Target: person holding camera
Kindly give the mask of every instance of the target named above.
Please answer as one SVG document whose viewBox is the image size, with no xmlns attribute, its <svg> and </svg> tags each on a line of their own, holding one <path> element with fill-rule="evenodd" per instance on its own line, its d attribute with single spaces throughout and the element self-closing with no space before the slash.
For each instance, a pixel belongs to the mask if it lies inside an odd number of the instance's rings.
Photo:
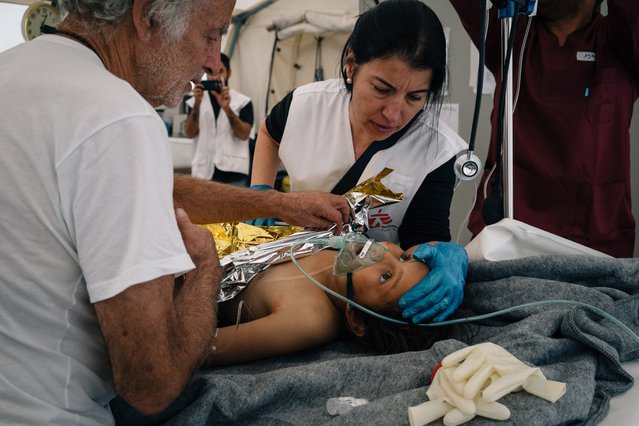
<svg viewBox="0 0 639 426">
<path fill-rule="evenodd" d="M 192 108 L 184 124 L 185 135 L 190 138 L 195 138 L 191 170 L 191 176 L 244 186 L 248 185 L 249 159 L 249 146 L 248 141 L 252 134 L 253 120 L 253 111 L 251 99 L 247 96 L 228 87 L 228 79 L 231 73 L 229 57 L 222 53 L 219 73 L 207 74 L 207 79 L 194 87 L 194 96 L 186 102 Z"/>
</svg>

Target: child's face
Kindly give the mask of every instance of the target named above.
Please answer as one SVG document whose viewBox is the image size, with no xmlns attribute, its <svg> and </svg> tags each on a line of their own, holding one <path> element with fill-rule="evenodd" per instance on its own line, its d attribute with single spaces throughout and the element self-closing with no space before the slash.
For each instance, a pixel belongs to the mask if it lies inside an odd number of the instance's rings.
<svg viewBox="0 0 639 426">
<path fill-rule="evenodd" d="M 389 248 L 383 259 L 378 263 L 368 267 L 353 274 L 354 297 L 355 301 L 375 311 L 384 311 L 399 312 L 398 301 L 405 293 L 430 272 L 428 266 L 419 261 L 413 260 L 410 254 L 402 250 L 399 246 L 389 243 L 380 243 Z"/>
</svg>

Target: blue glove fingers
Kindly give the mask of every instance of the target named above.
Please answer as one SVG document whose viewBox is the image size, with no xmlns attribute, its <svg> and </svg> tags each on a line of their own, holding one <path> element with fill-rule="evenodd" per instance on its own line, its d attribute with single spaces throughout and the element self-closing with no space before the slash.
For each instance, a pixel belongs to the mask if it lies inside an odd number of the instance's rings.
<svg viewBox="0 0 639 426">
<path fill-rule="evenodd" d="M 447 309 L 450 303 L 450 298 L 445 293 L 445 291 L 440 291 L 435 294 L 431 294 L 431 300 L 424 300 L 424 303 L 419 310 L 410 311 L 404 311 L 403 314 L 405 318 L 408 316 L 412 322 L 416 324 L 430 320 L 438 315 Z"/>
<path fill-rule="evenodd" d="M 444 298 L 448 298 L 449 289 L 446 286 L 438 285 L 438 277 L 436 272 L 427 276 L 404 296 L 403 295 L 402 300 L 410 295 L 409 303 L 399 304 L 403 309 L 402 313 L 404 318 L 413 317 L 421 311 L 425 311 L 426 316 L 430 317 L 438 313 L 442 309 L 436 307 Z"/>
<path fill-rule="evenodd" d="M 438 272 L 435 271 L 426 276 L 402 296 L 398 302 L 399 307 L 403 310 L 405 310 L 412 307 L 426 297 L 428 297 L 430 293 L 436 290 L 437 286 L 433 281 Z"/>
<path fill-rule="evenodd" d="M 437 314 L 437 306 L 435 306 L 435 307 L 427 311 L 422 312 L 414 316 L 410 319 L 413 324 L 427 323 L 431 322 L 438 322 L 430 318 Z"/>
<path fill-rule="evenodd" d="M 419 260 L 425 263 L 432 268 L 432 263 L 438 252 L 438 250 L 435 245 L 427 244 L 422 244 L 412 253 L 412 258 Z"/>
<path fill-rule="evenodd" d="M 452 243 L 445 242 L 437 244 L 438 252 L 438 266 L 446 267 L 448 269 L 452 272 L 458 273 L 452 275 L 459 279 L 464 280 L 467 272 L 468 264 L 468 256 L 466 251 L 462 246 Z"/>
<path fill-rule="evenodd" d="M 454 270 L 465 277 L 468 265 L 468 258 L 467 253 L 463 247 L 453 243 L 445 242 L 441 242 L 435 245 L 421 244 L 413 253 L 412 257 L 418 260 L 423 261 L 432 269 L 437 267 L 441 267 L 452 271 Z"/>
<path fill-rule="evenodd" d="M 250 189 L 259 190 L 272 190 L 273 188 L 272 186 L 263 184 L 258 184 L 260 185 L 252 185 L 251 184 Z"/>
<path fill-rule="evenodd" d="M 274 218 L 269 218 L 265 220 L 265 226 L 275 226 L 278 219 Z"/>
<path fill-rule="evenodd" d="M 411 321 L 416 324 L 424 322 L 428 320 L 432 322 L 439 322 L 445 319 L 455 311 L 461 302 L 462 298 L 443 290 L 444 295 L 430 308 L 416 313 L 412 316 Z"/>
<path fill-rule="evenodd" d="M 456 310 L 463 300 L 464 281 L 468 264 L 467 254 L 464 248 L 454 243 L 441 242 L 435 245 L 421 244 L 413 254 L 413 258 L 425 262 L 431 269 L 431 273 L 410 290 L 400 299 L 399 306 L 403 309 L 402 314 L 404 318 L 410 318 L 413 323 L 418 323 L 426 321 L 432 318 L 436 322 L 444 320 Z"/>
<path fill-rule="evenodd" d="M 409 318 L 405 318 L 410 320 L 414 324 L 426 322 L 430 322 L 431 318 L 438 314 L 440 305 L 436 305 L 428 309 L 420 312 Z"/>
<path fill-rule="evenodd" d="M 438 315 L 433 318 L 431 322 L 440 322 L 445 320 L 456 311 L 460 304 L 463 299 L 463 295 L 462 297 L 457 296 L 452 299 L 451 303 Z"/>
<path fill-rule="evenodd" d="M 250 225 L 257 226 L 275 226 L 276 219 L 274 218 L 257 218 L 259 219 L 249 220 L 245 221 L 245 223 Z"/>
</svg>

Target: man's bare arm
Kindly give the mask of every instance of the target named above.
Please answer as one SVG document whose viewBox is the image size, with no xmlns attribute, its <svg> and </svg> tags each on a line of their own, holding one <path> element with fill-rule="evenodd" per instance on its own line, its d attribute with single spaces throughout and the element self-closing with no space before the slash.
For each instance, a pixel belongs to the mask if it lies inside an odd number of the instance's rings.
<svg viewBox="0 0 639 426">
<path fill-rule="evenodd" d="M 251 180 L 251 185 L 268 185 L 273 187 L 280 164 L 279 153 L 278 155 L 279 145 L 270 135 L 263 119 L 258 132 L 253 160 Z"/>
<path fill-rule="evenodd" d="M 183 390 L 195 370 L 201 363 L 208 349 L 217 324 L 216 317 L 216 299 L 221 278 L 221 271 L 212 235 L 208 230 L 188 223 L 188 218 L 178 212 L 178 222 L 186 247 L 196 266 L 195 270 L 187 274 L 184 283 L 179 289 L 175 289 L 173 276 L 166 276 L 135 285 L 115 296 L 94 305 L 107 345 L 111 362 L 116 390 L 132 407 L 145 414 L 155 414 L 166 408 Z"/>
<path fill-rule="evenodd" d="M 244 220 L 265 217 L 278 217 L 291 224 L 316 228 L 325 229 L 336 223 L 341 228 L 342 223 L 348 221 L 350 210 L 344 197 L 320 192 L 310 192 L 282 193 L 274 190 L 260 191 L 223 184 L 176 174 L 174 182 L 174 206 L 185 209 L 194 223 L 212 223 Z"/>
</svg>

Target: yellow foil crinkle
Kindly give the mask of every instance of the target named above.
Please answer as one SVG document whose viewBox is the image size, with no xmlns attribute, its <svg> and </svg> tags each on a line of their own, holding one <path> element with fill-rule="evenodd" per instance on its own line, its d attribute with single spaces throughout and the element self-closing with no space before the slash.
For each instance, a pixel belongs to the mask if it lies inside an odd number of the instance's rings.
<svg viewBox="0 0 639 426">
<path fill-rule="evenodd" d="M 351 224 L 354 230 L 365 233 L 368 229 L 369 219 L 369 210 L 375 208 L 393 204 L 403 200 L 403 193 L 395 193 L 385 186 L 381 181 L 385 177 L 390 174 L 393 170 L 389 168 L 384 168 L 380 173 L 356 186 L 344 195 L 348 203 L 351 210 Z"/>
<path fill-rule="evenodd" d="M 395 193 L 386 187 L 381 181 L 385 177 L 389 175 L 394 170 L 389 168 L 384 168 L 379 174 L 363 182 L 352 189 L 345 194 L 346 197 L 353 196 L 357 196 L 361 194 L 373 196 L 375 203 L 373 204 L 385 204 L 400 201 L 404 198 L 402 193 Z M 371 207 L 376 207 L 376 205 L 371 205 Z"/>
<path fill-rule="evenodd" d="M 214 237 L 217 251 L 220 258 L 243 249 L 253 246 L 281 239 L 303 229 L 296 226 L 271 226 L 269 227 L 249 225 L 242 222 L 226 222 L 220 223 L 201 225 L 210 231 Z"/>
</svg>

